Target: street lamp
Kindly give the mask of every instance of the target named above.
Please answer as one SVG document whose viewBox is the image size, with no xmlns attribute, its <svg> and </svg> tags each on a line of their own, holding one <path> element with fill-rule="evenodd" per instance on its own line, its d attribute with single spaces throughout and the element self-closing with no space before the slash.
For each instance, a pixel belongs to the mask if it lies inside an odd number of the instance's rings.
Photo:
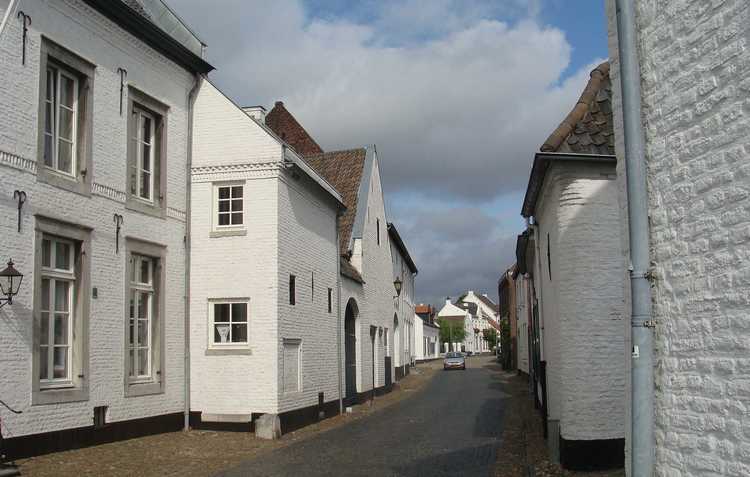
<svg viewBox="0 0 750 477">
<path fill-rule="evenodd" d="M 401 292 L 402 286 L 402 280 L 398 277 L 394 280 L 393 284 L 397 294 L 396 297 L 399 297 Z"/>
<path fill-rule="evenodd" d="M 5 269 L 0 272 L 0 290 L 7 298 L 0 297 L 0 308 L 6 304 L 12 304 L 12 297 L 18 293 L 22 281 L 23 275 L 14 268 L 13 260 L 9 260 Z"/>
</svg>

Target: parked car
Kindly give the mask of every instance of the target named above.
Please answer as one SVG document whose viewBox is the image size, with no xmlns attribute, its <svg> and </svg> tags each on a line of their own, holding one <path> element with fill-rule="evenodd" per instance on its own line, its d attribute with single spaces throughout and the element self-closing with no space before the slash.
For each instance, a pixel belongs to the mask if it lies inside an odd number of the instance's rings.
<svg viewBox="0 0 750 477">
<path fill-rule="evenodd" d="M 444 370 L 453 369 L 459 369 L 466 370 L 465 358 L 463 354 L 459 352 L 450 352 L 445 355 L 444 362 Z"/>
</svg>

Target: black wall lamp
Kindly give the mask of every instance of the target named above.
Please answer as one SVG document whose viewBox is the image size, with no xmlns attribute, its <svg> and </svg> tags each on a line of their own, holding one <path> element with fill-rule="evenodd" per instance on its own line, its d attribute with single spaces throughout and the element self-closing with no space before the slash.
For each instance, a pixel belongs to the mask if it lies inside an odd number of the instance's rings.
<svg viewBox="0 0 750 477">
<path fill-rule="evenodd" d="M 396 296 L 393 298 L 398 298 L 400 295 L 402 287 L 403 281 L 398 277 L 394 280 L 393 284 L 396 291 Z"/>
<path fill-rule="evenodd" d="M 7 304 L 12 304 L 13 296 L 17 295 L 23 278 L 23 275 L 14 268 L 14 264 L 12 260 L 9 260 L 5 269 L 0 272 L 0 291 L 8 298 L 0 297 L 0 308 Z"/>
</svg>

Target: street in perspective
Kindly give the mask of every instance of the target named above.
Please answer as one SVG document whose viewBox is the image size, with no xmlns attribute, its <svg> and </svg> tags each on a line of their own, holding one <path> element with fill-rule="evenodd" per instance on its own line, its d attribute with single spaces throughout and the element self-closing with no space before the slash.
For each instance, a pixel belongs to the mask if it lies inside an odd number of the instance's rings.
<svg viewBox="0 0 750 477">
<path fill-rule="evenodd" d="M 0 476 L 368 476 L 613 477 L 750 476 L 750 156 L 749 3 L 737 0 L 277 0 L 0 0 L 0 397 Z"/>
</svg>

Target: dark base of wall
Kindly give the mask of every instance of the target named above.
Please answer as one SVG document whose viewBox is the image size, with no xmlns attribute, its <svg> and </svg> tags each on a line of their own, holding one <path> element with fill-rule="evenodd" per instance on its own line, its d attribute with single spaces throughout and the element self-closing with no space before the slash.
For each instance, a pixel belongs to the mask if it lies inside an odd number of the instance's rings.
<svg viewBox="0 0 750 477">
<path fill-rule="evenodd" d="M 352 406 L 364 403 L 372 399 L 373 394 L 372 390 L 369 391 L 361 392 L 349 397 L 344 398 L 344 406 Z M 391 392 L 395 386 L 399 386 L 396 384 L 392 384 L 387 386 L 383 386 L 375 389 L 375 397 L 384 395 Z"/>
<path fill-rule="evenodd" d="M 624 453 L 625 439 L 595 440 L 567 440 L 560 437 L 560 462 L 563 467 L 570 470 L 585 471 L 602 470 L 620 468 L 624 468 Z"/>
<path fill-rule="evenodd" d="M 110 423 L 98 429 L 91 426 L 4 439 L 3 444 L 5 452 L 9 460 L 30 457 L 55 452 L 80 448 L 166 432 L 180 431 L 183 427 L 183 412 L 151 417 Z"/>
<path fill-rule="evenodd" d="M 190 411 L 190 423 L 191 429 L 220 431 L 237 432 L 254 432 L 254 421 L 262 414 L 258 413 L 253 413 L 251 416 L 251 422 L 206 422 L 201 420 L 202 413 L 199 411 Z"/>
<path fill-rule="evenodd" d="M 406 366 L 397 366 L 399 367 L 395 367 L 395 380 L 398 381 L 403 378 L 406 374 Z"/>
<path fill-rule="evenodd" d="M 321 406 L 315 405 L 282 413 L 279 416 L 281 424 L 281 430 L 282 434 L 289 433 L 316 422 L 320 421 L 319 412 L 324 412 L 324 419 L 335 416 L 339 414 L 339 407 L 338 400 L 325 403 Z"/>
</svg>

